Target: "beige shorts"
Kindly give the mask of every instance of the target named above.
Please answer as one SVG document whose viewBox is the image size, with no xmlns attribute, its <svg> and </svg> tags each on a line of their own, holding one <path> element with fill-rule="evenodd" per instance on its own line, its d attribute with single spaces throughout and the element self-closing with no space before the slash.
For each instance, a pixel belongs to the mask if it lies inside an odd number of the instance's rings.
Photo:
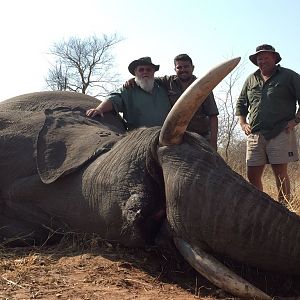
<svg viewBox="0 0 300 300">
<path fill-rule="evenodd" d="M 296 139 L 295 130 L 288 133 L 284 130 L 279 135 L 274 138 L 270 140 L 265 140 L 262 134 L 257 133 L 251 134 L 247 136 L 247 151 L 246 160 L 247 166 L 261 166 L 267 164 L 283 164 L 299 160 L 299 155 L 297 149 L 297 144 Z"/>
</svg>

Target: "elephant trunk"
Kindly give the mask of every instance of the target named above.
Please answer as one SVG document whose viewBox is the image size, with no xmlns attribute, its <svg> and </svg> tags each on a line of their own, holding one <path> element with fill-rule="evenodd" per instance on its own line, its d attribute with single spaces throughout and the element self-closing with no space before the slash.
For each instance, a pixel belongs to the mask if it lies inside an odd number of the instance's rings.
<svg viewBox="0 0 300 300">
<path fill-rule="evenodd" d="M 294 275 L 300 275 L 300 217 L 264 193 L 258 190 L 250 184 L 240 175 L 232 171 L 218 154 L 203 145 L 201 148 L 188 152 L 186 145 L 180 145 L 175 148 L 169 147 L 160 150 L 165 183 L 168 188 L 166 189 L 167 207 L 176 207 L 167 211 L 169 220 L 176 233 L 192 245 L 197 246 L 204 243 L 210 251 L 233 258 L 237 261 L 265 270 Z M 196 139 L 191 136 L 185 136 L 185 143 L 192 143 Z M 184 224 L 179 229 L 176 224 Z M 192 167 L 190 161 L 194 161 Z"/>
<path fill-rule="evenodd" d="M 167 218 L 174 237 L 183 241 L 191 246 L 201 258 L 200 262 L 210 256 L 202 253 L 215 253 L 219 256 L 229 257 L 237 262 L 271 272 L 300 275 L 300 217 L 290 211 L 264 193 L 254 188 L 243 178 L 229 168 L 221 157 L 202 141 L 191 135 L 186 134 L 185 143 L 174 147 L 161 147 L 158 152 L 164 175 L 166 194 Z M 190 255 L 186 255 L 185 248 L 182 244 L 177 247 L 181 253 L 197 271 L 219 287 L 233 294 L 246 297 L 250 284 L 238 279 L 222 269 L 217 261 L 210 257 L 211 269 L 206 269 L 206 264 L 202 265 L 195 259 L 190 260 Z M 268 299 L 268 295 L 259 297 L 254 293 L 258 292 L 253 288 L 252 298 Z M 199 144 L 199 147 L 189 147 L 190 143 Z M 224 277 L 218 275 L 221 271 Z"/>
</svg>

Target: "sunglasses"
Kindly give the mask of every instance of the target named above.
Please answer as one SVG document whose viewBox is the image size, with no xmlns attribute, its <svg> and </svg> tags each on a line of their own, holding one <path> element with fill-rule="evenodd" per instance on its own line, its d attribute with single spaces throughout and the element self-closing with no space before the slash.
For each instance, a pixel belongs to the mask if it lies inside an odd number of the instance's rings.
<svg viewBox="0 0 300 300">
<path fill-rule="evenodd" d="M 151 72 L 155 69 L 154 68 L 150 66 L 148 67 L 137 67 L 137 72 L 141 73 L 145 71 L 146 72 Z"/>
</svg>

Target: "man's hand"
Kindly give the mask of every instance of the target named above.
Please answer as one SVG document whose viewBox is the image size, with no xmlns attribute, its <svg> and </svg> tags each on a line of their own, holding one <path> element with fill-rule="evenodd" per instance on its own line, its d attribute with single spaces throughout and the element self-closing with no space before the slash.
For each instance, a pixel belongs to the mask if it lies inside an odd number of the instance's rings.
<svg viewBox="0 0 300 300">
<path fill-rule="evenodd" d="M 128 89 L 132 88 L 136 86 L 135 78 L 130 78 L 132 79 L 127 80 L 123 85 L 124 88 Z"/>
<path fill-rule="evenodd" d="M 251 128 L 249 124 L 248 123 L 245 123 L 241 124 L 241 127 L 242 129 L 245 133 L 247 135 L 251 134 Z"/>
<path fill-rule="evenodd" d="M 294 128 L 294 127 L 298 125 L 300 123 L 295 122 L 294 118 L 293 120 L 291 120 L 288 122 L 286 128 L 285 126 L 285 131 L 288 133 L 292 131 Z"/>
<path fill-rule="evenodd" d="M 95 108 L 90 109 L 86 111 L 86 115 L 90 117 L 96 117 L 94 116 L 100 115 L 102 118 L 104 113 L 109 112 L 113 110 L 113 106 L 111 101 L 108 99 L 109 100 L 104 100 L 100 105 Z"/>
<path fill-rule="evenodd" d="M 103 112 L 102 112 L 96 108 L 91 109 L 87 110 L 86 115 L 90 117 L 94 117 L 98 115 L 101 115 L 99 116 L 103 117 Z"/>
</svg>

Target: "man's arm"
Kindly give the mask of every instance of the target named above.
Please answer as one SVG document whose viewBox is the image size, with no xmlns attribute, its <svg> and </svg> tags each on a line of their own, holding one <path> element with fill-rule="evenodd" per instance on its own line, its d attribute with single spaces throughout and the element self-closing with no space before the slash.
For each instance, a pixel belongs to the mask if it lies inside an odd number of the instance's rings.
<svg viewBox="0 0 300 300">
<path fill-rule="evenodd" d="M 216 104 L 213 92 L 211 92 L 205 100 L 202 105 L 202 109 L 204 114 L 209 117 L 210 140 L 210 144 L 216 151 L 217 149 L 218 127 L 218 116 L 219 112 Z"/>
<path fill-rule="evenodd" d="M 218 119 L 217 115 L 212 115 L 209 117 L 210 133 L 210 143 L 212 147 L 216 150 L 217 150 L 217 146 L 218 128 Z"/>
<path fill-rule="evenodd" d="M 298 120 L 300 119 L 300 104 L 297 112 L 295 116 L 295 120 L 297 124 L 299 124 Z"/>
<path fill-rule="evenodd" d="M 249 123 L 248 125 L 247 119 L 248 111 L 248 107 L 249 103 L 247 95 L 248 85 L 248 79 L 247 79 L 244 84 L 236 104 L 236 110 L 235 115 L 238 116 L 240 125 L 242 130 L 244 131 L 246 135 L 249 135 L 251 132 L 251 127 Z"/>
<path fill-rule="evenodd" d="M 123 88 L 127 88 L 126 89 L 135 87 L 136 85 L 135 79 L 134 77 L 129 79 L 123 84 Z"/>
<path fill-rule="evenodd" d="M 162 77 L 155 77 L 155 81 L 158 85 L 162 86 L 162 87 L 167 89 L 169 84 L 169 78 L 171 77 L 166 75 Z"/>
<path fill-rule="evenodd" d="M 104 113 L 108 112 L 113 110 L 113 106 L 111 101 L 108 99 L 105 100 L 95 108 L 94 108 L 87 110 L 86 115 L 90 117 L 95 117 L 97 115 L 103 116 Z"/>
<path fill-rule="evenodd" d="M 300 108 L 299 108 L 295 115 L 295 118 L 289 121 L 285 129 L 286 129 L 287 132 L 292 131 L 294 127 L 298 126 L 300 123 Z"/>
<path fill-rule="evenodd" d="M 251 126 L 247 123 L 246 116 L 244 116 L 240 115 L 239 118 L 239 123 L 241 127 L 241 129 L 246 133 L 244 134 L 249 135 L 251 132 Z"/>
</svg>

